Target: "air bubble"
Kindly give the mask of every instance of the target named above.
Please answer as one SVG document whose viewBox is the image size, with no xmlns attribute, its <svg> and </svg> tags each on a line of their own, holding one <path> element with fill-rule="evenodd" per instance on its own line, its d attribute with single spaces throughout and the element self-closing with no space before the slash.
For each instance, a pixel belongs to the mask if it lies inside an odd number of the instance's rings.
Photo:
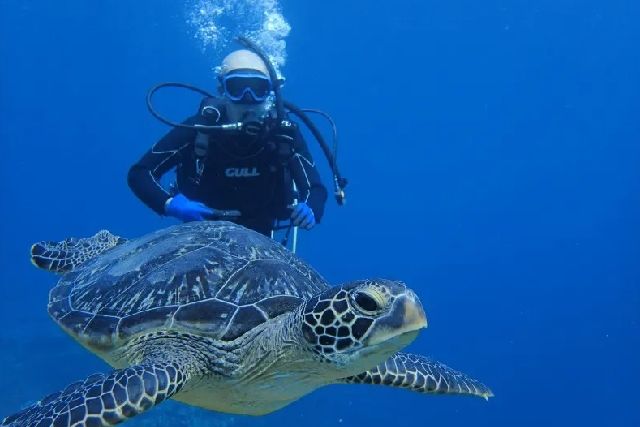
<svg viewBox="0 0 640 427">
<path fill-rule="evenodd" d="M 219 55 L 218 61 L 230 49 L 235 38 L 240 35 L 246 36 L 255 42 L 269 57 L 277 71 L 285 65 L 286 59 L 286 39 L 292 28 L 283 16 L 278 0 L 193 0 L 188 4 L 187 21 L 192 29 L 195 39 L 199 41 L 203 51 L 214 50 Z"/>
</svg>

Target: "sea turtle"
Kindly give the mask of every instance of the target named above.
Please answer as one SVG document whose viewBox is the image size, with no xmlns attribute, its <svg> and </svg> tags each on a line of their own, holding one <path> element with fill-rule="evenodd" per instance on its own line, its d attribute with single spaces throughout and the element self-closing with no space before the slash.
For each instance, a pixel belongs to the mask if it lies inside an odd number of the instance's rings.
<svg viewBox="0 0 640 427">
<path fill-rule="evenodd" d="M 416 294 L 401 282 L 381 279 L 362 280 L 332 287 L 310 266 L 270 238 L 229 222 L 192 222 L 163 229 L 133 240 L 123 239 L 104 230 L 89 238 L 37 243 L 32 248 L 32 262 L 41 269 L 64 274 L 50 293 L 48 312 L 63 330 L 116 369 L 110 373 L 93 375 L 58 392 L 3 420 L 2 426 L 105 426 L 124 421 L 170 398 L 195 406 L 228 413 L 264 415 L 285 406 L 317 388 L 334 383 L 382 384 L 427 393 L 469 394 L 487 398 L 493 395 L 485 385 L 426 357 L 396 352 L 410 343 L 427 324 L 423 308 Z"/>
</svg>

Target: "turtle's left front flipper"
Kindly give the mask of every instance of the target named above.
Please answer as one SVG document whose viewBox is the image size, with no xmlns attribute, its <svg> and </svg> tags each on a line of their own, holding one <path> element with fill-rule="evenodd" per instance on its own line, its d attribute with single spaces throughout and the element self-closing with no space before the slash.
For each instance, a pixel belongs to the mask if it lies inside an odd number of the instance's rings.
<svg viewBox="0 0 640 427">
<path fill-rule="evenodd" d="M 357 375 L 343 379 L 343 382 L 355 384 L 377 384 L 403 388 L 422 393 L 449 394 L 458 394 L 478 396 L 487 399 L 493 395 L 490 389 L 483 384 L 458 371 L 453 370 L 445 365 L 420 355 L 398 353 L 385 362 L 370 370 Z"/>
<path fill-rule="evenodd" d="M 62 391 L 51 395 L 19 412 L 4 419 L 1 426 L 24 427 L 67 426 L 110 426 L 124 421 L 149 409 L 177 393 L 187 381 L 189 376 L 180 366 L 174 363 L 164 364 L 145 364 L 114 371 L 109 375 L 95 374 L 82 381 L 72 384 Z"/>
</svg>

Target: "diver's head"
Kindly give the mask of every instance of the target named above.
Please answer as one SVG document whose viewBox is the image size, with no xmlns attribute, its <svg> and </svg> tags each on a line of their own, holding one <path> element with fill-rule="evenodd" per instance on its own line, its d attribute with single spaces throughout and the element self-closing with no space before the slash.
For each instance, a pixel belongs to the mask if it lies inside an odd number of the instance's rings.
<svg viewBox="0 0 640 427">
<path fill-rule="evenodd" d="M 260 56 L 250 50 L 240 49 L 231 53 L 224 58 L 218 70 L 219 90 L 222 96 L 230 101 L 227 107 L 227 113 L 231 121 L 238 122 L 252 122 L 259 127 L 264 118 L 268 115 L 273 103 L 272 100 L 273 86 L 269 76 L 268 68 Z"/>
<path fill-rule="evenodd" d="M 268 68 L 260 57 L 255 53 L 249 50 L 241 49 L 231 53 L 224 58 L 220 67 L 218 75 L 220 86 L 220 91 L 222 95 L 233 103 L 237 104 L 252 105 L 258 105 L 266 102 L 272 93 L 273 86 L 269 76 Z"/>
</svg>

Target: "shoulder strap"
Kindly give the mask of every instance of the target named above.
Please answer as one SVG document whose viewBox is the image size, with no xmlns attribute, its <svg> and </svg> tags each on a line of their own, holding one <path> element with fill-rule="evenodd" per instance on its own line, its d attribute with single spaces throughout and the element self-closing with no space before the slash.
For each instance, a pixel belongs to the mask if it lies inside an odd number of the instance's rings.
<svg viewBox="0 0 640 427">
<path fill-rule="evenodd" d="M 199 110 L 199 124 L 206 125 L 213 125 L 218 124 L 223 120 L 225 104 L 220 98 L 214 97 L 206 97 L 201 102 Z M 203 159 L 207 157 L 209 146 L 209 133 L 203 130 L 204 131 L 197 131 L 194 146 L 195 155 L 197 159 Z"/>
</svg>

